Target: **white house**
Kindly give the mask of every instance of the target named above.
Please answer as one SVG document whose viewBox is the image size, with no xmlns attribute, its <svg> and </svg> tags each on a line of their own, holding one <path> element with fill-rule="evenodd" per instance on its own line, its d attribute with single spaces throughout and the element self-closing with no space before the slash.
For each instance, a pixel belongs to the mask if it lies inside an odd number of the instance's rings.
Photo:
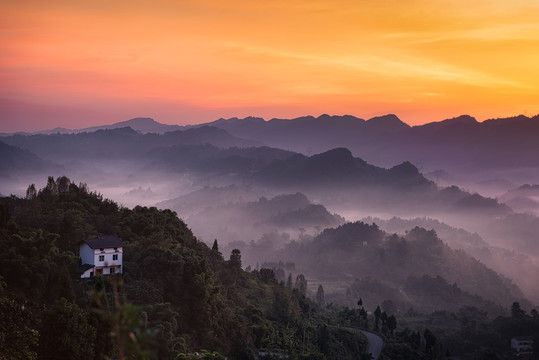
<svg viewBox="0 0 539 360">
<path fill-rule="evenodd" d="M 529 336 L 522 336 L 520 337 L 516 337 L 511 339 L 511 349 L 513 353 L 514 354 L 518 357 L 522 357 L 533 353 L 533 337 Z"/>
<path fill-rule="evenodd" d="M 84 240 L 83 241 L 80 246 L 80 257 L 82 261 L 82 265 L 81 267 L 82 273 L 81 278 L 89 278 L 99 274 L 104 275 L 118 273 L 122 273 L 123 249 L 123 243 L 116 235 L 106 235 Z"/>
</svg>

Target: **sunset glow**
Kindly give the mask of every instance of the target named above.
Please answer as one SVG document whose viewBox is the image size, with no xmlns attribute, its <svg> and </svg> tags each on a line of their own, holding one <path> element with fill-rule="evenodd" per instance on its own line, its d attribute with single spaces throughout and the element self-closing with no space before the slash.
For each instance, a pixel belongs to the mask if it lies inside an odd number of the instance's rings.
<svg viewBox="0 0 539 360">
<path fill-rule="evenodd" d="M 75 128 L 126 120 L 138 116 L 148 116 L 168 124 L 187 124 L 214 120 L 221 117 L 261 116 L 265 118 L 328 114 L 349 114 L 364 118 L 393 113 L 409 124 L 419 124 L 469 113 L 479 120 L 521 114 L 534 115 L 539 112 L 539 2 L 525 0 L 443 1 L 410 0 L 350 1 L 195 1 L 18 1 L 6 0 L 0 7 L 0 132 L 38 130 L 59 126 Z"/>
</svg>

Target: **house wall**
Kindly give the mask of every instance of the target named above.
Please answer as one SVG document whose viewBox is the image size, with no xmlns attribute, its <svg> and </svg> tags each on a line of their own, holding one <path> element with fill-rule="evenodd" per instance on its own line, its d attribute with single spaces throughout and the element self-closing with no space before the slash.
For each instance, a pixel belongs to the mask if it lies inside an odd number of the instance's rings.
<svg viewBox="0 0 539 360">
<path fill-rule="evenodd" d="M 111 274 L 111 268 L 113 269 L 113 273 L 123 273 L 123 247 L 114 248 L 92 249 L 85 243 L 80 245 L 80 251 L 81 263 L 95 265 L 95 267 L 84 272 L 81 276 L 81 278 L 85 278 L 90 277 L 90 273 L 97 275 L 99 271 L 104 275 Z M 118 259 L 114 260 L 114 255 L 116 255 Z M 103 256 L 103 261 L 100 260 L 100 256 Z"/>
<path fill-rule="evenodd" d="M 90 264 L 94 265 L 94 250 L 89 247 L 86 243 L 84 243 L 80 245 L 80 249 L 79 254 L 81 258 L 82 262 L 82 264 Z"/>
<path fill-rule="evenodd" d="M 518 355 L 530 354 L 532 353 L 533 343 L 533 339 L 531 338 L 512 338 L 511 341 L 511 347 L 512 351 Z"/>
<path fill-rule="evenodd" d="M 81 276 L 81 278 L 89 278 L 92 276 L 90 275 L 94 273 L 94 268 L 93 268 L 86 270 Z"/>
<path fill-rule="evenodd" d="M 116 273 L 121 273 L 122 271 L 123 253 L 123 249 L 120 247 L 115 250 L 114 248 L 95 249 L 93 250 L 94 254 L 94 262 L 93 264 L 97 267 L 101 267 L 105 268 L 116 267 L 117 269 Z M 109 269 L 104 269 L 104 274 L 110 274 Z M 103 261 L 100 260 L 100 256 L 104 256 Z M 114 260 L 114 255 L 117 255 L 117 260 Z"/>
</svg>

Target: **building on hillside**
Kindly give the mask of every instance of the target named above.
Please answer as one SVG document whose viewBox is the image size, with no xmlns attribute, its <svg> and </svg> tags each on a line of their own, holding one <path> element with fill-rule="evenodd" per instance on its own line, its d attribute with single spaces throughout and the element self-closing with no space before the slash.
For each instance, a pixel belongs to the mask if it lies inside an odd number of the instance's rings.
<svg viewBox="0 0 539 360">
<path fill-rule="evenodd" d="M 533 354 L 533 337 L 529 336 L 522 336 L 520 337 L 516 337 L 511 339 L 511 349 L 512 353 L 518 357 L 522 357 Z"/>
<path fill-rule="evenodd" d="M 97 275 L 105 275 L 118 273 L 122 273 L 123 249 L 123 243 L 116 235 L 106 235 L 83 240 L 80 245 L 81 271 L 82 271 L 81 278 L 90 278 Z"/>
</svg>

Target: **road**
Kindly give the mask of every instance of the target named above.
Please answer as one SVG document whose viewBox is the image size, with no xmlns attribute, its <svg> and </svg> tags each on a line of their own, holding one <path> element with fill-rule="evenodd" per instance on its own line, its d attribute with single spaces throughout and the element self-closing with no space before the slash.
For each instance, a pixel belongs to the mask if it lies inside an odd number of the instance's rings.
<svg viewBox="0 0 539 360">
<path fill-rule="evenodd" d="M 371 353 L 373 357 L 374 360 L 378 359 L 382 351 L 384 345 L 384 341 L 382 337 L 376 334 L 369 331 L 363 329 L 359 329 L 365 336 L 366 337 L 368 341 L 367 346 L 367 353 Z"/>
<path fill-rule="evenodd" d="M 377 360 L 380 356 L 384 345 L 384 339 L 383 337 L 364 328 L 359 327 L 355 326 L 350 326 L 350 328 L 360 331 L 367 339 L 367 350 L 366 352 L 372 354 L 373 360 Z"/>
</svg>

